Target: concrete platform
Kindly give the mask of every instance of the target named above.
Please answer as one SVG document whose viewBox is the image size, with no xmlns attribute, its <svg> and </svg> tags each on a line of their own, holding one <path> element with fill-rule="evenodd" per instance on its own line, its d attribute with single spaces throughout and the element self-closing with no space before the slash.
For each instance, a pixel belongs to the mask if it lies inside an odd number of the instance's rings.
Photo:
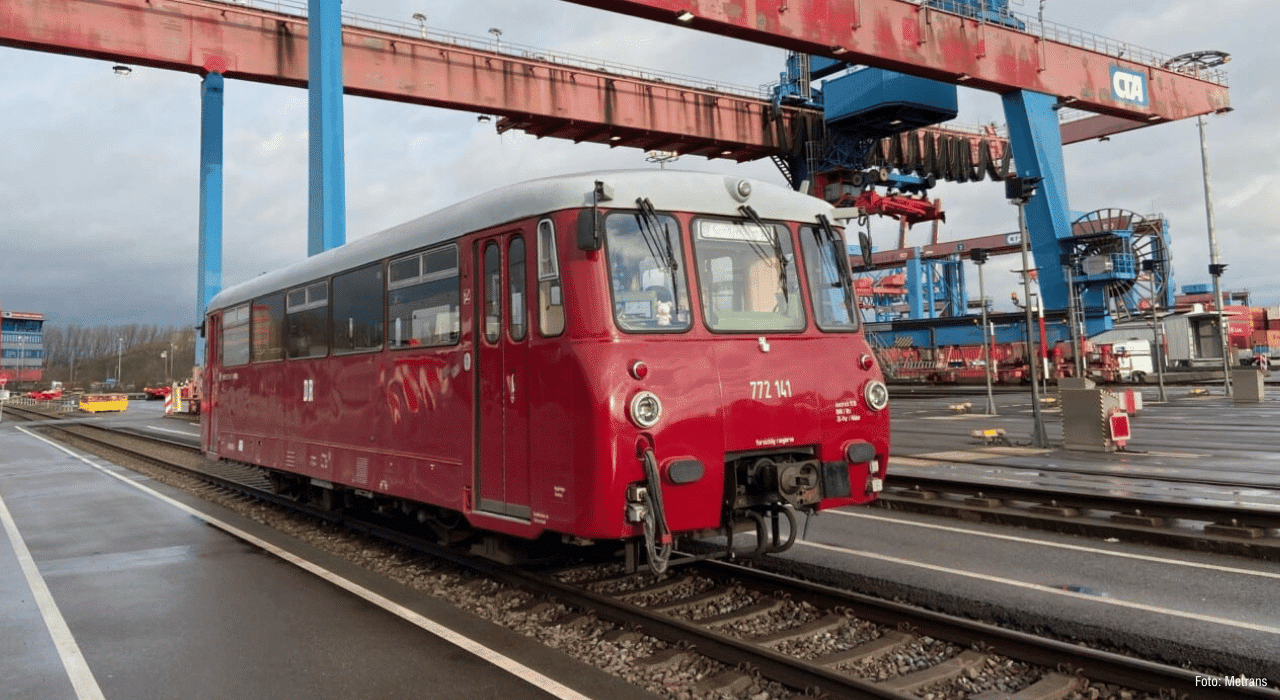
<svg viewBox="0 0 1280 700">
<path fill-rule="evenodd" d="M 82 457 L 6 423 L 0 427 L 0 693 L 8 700 L 195 698 L 247 698 L 293 700 L 369 698 L 567 698 L 652 699 L 650 694 L 530 640 L 340 561 L 267 528 L 101 460 Z"/>
</svg>

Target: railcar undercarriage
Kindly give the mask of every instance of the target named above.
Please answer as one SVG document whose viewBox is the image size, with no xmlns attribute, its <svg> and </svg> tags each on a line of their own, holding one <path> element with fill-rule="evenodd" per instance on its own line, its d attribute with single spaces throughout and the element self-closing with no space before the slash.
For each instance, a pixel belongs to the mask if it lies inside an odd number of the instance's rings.
<svg viewBox="0 0 1280 700">
<path fill-rule="evenodd" d="M 847 462 L 823 462 L 817 459 L 815 448 L 800 448 L 792 450 L 756 451 L 729 456 L 725 465 L 726 484 L 721 527 L 682 535 L 680 539 L 693 541 L 724 537 L 724 549 L 698 554 L 679 553 L 678 560 L 683 562 L 710 558 L 725 559 L 749 559 L 790 549 L 798 534 L 797 510 L 812 514 L 823 498 L 848 497 L 851 492 Z M 625 553 L 627 571 L 637 571 L 641 565 L 641 546 L 645 555 L 644 563 L 656 573 L 664 572 L 672 559 L 676 540 L 666 528 L 655 455 L 651 449 L 642 455 L 647 481 L 633 484 L 628 492 L 628 521 L 643 523 L 644 539 L 627 541 Z M 735 535 L 754 534 L 754 544 L 745 549 L 737 548 Z"/>
<path fill-rule="evenodd" d="M 472 544 L 479 541 L 483 533 L 473 528 L 461 512 L 408 500 L 383 496 L 364 489 L 350 488 L 306 476 L 267 469 L 268 478 L 275 493 L 334 512 L 349 511 L 369 512 L 428 530 L 442 544 L 449 546 Z"/>
</svg>

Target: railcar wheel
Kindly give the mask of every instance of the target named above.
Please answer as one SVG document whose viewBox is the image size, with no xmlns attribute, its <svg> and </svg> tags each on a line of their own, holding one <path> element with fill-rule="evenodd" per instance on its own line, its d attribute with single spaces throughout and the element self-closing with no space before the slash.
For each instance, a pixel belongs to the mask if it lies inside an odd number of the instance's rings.
<svg viewBox="0 0 1280 700">
<path fill-rule="evenodd" d="M 328 511 L 335 512 L 342 509 L 344 500 L 341 495 L 331 488 L 322 488 L 319 493 L 318 504 L 324 509 Z"/>
<path fill-rule="evenodd" d="M 302 504 L 308 500 L 308 485 L 293 477 L 273 471 L 269 473 L 269 479 L 273 492 Z"/>
<path fill-rule="evenodd" d="M 429 510 L 425 509 L 419 511 L 418 521 L 430 529 L 441 544 L 452 546 L 466 543 L 473 539 L 476 534 L 462 514 L 456 511 L 440 508 L 433 508 Z"/>
<path fill-rule="evenodd" d="M 746 519 L 733 521 L 726 527 L 726 559 L 731 560 L 738 559 L 747 560 L 756 558 L 764 554 L 769 550 L 770 542 L 769 529 L 764 517 L 759 511 L 749 510 L 742 513 Z M 756 544 L 754 549 L 749 552 L 741 553 L 735 550 L 733 542 L 737 524 L 749 521 L 755 524 L 756 536 Z"/>
</svg>

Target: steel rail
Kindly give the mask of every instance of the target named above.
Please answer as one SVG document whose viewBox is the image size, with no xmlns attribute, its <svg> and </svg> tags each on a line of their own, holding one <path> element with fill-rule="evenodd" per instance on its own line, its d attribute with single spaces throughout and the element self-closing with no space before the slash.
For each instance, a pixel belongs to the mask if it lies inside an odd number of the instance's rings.
<svg viewBox="0 0 1280 700">
<path fill-rule="evenodd" d="M 1029 634 L 814 583 L 801 581 L 774 573 L 718 562 L 703 562 L 704 566 L 724 567 L 736 577 L 758 587 L 767 587 L 786 592 L 794 598 L 805 597 L 814 604 L 829 607 L 844 606 L 860 618 L 883 624 L 896 625 L 906 622 L 918 632 L 956 643 L 979 645 L 1014 659 L 1052 668 L 1061 664 L 1068 664 L 1090 679 L 1150 692 L 1173 692 L 1172 697 L 1210 700 L 1228 697 L 1280 699 L 1280 691 L 1269 688 L 1205 688 L 1196 679 L 1204 679 L 1204 674 Z"/>
<path fill-rule="evenodd" d="M 989 458 L 959 460 L 935 455 L 939 453 L 903 453 L 892 454 L 890 460 L 896 458 L 921 462 L 930 462 L 943 466 L 980 466 L 1007 470 L 1040 471 L 1045 477 L 1056 475 L 1116 477 L 1122 476 L 1131 480 L 1155 483 L 1184 484 L 1235 489 L 1253 489 L 1261 491 L 1275 491 L 1269 483 L 1258 484 L 1218 479 L 1163 475 L 1158 476 L 1139 473 L 1118 474 L 1113 471 L 1091 468 L 1087 466 L 1057 466 L 1012 464 L 995 461 L 1018 456 L 991 452 Z M 906 430 L 894 428 L 894 438 L 899 438 L 905 433 L 915 433 L 937 439 L 938 433 L 925 430 Z M 1239 474 L 1274 476 L 1275 471 L 1259 470 L 1238 470 Z M 1126 451 L 1115 452 L 1116 456 L 1141 455 L 1146 451 Z M 1046 455 L 1055 448 L 1042 448 Z M 982 447 L 986 445 L 968 445 L 967 447 Z M 1025 447 L 1025 443 L 1015 443 L 1015 445 Z M 1174 448 L 1182 445 L 1170 444 Z M 1059 459 L 1064 455 L 1058 454 Z"/>
<path fill-rule="evenodd" d="M 988 483 L 892 473 L 886 488 L 907 491 L 934 491 L 969 496 L 979 496 L 1003 500 L 1042 503 L 1051 498 L 1058 506 L 1122 513 L 1130 513 L 1140 509 L 1144 515 L 1178 519 L 1223 523 L 1235 520 L 1242 525 L 1269 529 L 1280 528 L 1280 511 L 1228 507 L 1189 501 L 1175 503 L 1129 497 L 1027 487 L 997 485 Z M 1166 479 L 1150 479 L 1147 481 L 1162 481 Z"/>
</svg>

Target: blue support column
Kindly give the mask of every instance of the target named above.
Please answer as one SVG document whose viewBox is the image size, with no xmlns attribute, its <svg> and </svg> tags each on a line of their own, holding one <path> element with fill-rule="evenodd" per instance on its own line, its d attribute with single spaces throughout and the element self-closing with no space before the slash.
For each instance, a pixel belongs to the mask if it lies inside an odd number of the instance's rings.
<svg viewBox="0 0 1280 700">
<path fill-rule="evenodd" d="M 958 255 L 951 255 L 944 261 L 943 274 L 943 280 L 945 291 L 946 309 L 945 316 L 962 316 L 968 314 L 968 299 L 965 284 L 963 263 Z"/>
<path fill-rule="evenodd" d="M 309 207 L 308 256 L 343 245 L 345 241 L 345 208 L 342 47 L 341 0 L 309 0 L 308 8 L 309 171 Z"/>
<path fill-rule="evenodd" d="M 937 269 L 937 261 L 931 260 L 923 262 L 922 268 L 924 272 L 925 288 L 925 317 L 932 319 L 937 317 L 936 309 L 937 309 L 938 274 Z"/>
<path fill-rule="evenodd" d="M 1013 157 L 1020 178 L 1042 178 L 1035 195 L 1026 204 L 1025 208 L 1030 247 L 1038 273 L 1041 298 L 1047 310 L 1066 309 L 1070 300 L 1060 258 L 1063 250 L 1060 242 L 1072 236 L 1063 159 L 1061 135 L 1054 96 L 1028 91 L 1015 91 L 1002 96 L 1009 131 Z"/>
<path fill-rule="evenodd" d="M 221 291 L 222 285 L 223 132 L 223 92 L 224 82 L 220 73 L 207 74 L 201 83 L 201 128 L 198 261 L 197 324 L 202 323 L 210 301 Z M 205 338 L 197 337 L 195 361 L 197 365 L 204 365 Z"/>
<path fill-rule="evenodd" d="M 919 248 L 913 250 L 913 256 L 906 261 L 906 276 L 905 283 L 908 295 L 908 319 L 920 319 L 924 317 L 922 291 L 926 282 L 923 278 L 922 262 L 919 256 Z"/>
<path fill-rule="evenodd" d="M 1163 295 L 1155 302 L 1166 309 L 1172 309 L 1175 303 L 1175 285 L 1171 265 L 1172 257 L 1170 252 L 1172 239 L 1170 228 L 1170 223 L 1168 219 L 1162 219 L 1162 224 L 1160 232 L 1163 250 L 1168 259 L 1163 260 L 1163 271 L 1165 286 Z"/>
</svg>

